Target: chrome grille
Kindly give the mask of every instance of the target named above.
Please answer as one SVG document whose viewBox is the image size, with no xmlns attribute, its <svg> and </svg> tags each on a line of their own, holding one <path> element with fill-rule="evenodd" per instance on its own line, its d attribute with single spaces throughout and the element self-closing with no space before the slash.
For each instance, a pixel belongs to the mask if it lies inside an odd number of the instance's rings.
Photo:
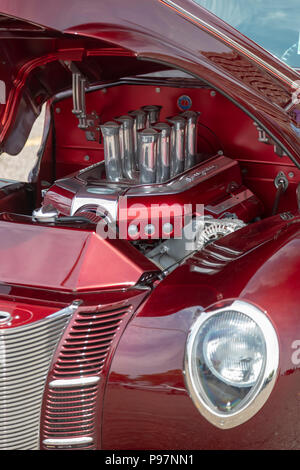
<svg viewBox="0 0 300 470">
<path fill-rule="evenodd" d="M 97 402 L 103 368 L 106 364 L 108 357 L 114 346 L 117 333 L 125 326 L 123 322 L 125 318 L 129 319 L 134 307 L 126 301 L 104 306 L 96 311 L 90 312 L 79 310 L 70 323 L 59 346 L 59 355 L 53 368 L 47 392 L 45 412 L 43 423 L 43 444 L 45 449 L 96 449 L 97 422 Z"/>
<path fill-rule="evenodd" d="M 91 442 L 84 446 L 85 449 L 95 449 L 95 445 L 93 437 L 94 431 L 94 426 L 96 418 L 96 404 L 98 385 L 93 385 L 82 388 L 79 387 L 71 390 L 66 388 L 58 389 L 50 389 L 47 402 L 47 414 L 46 431 L 47 439 L 43 442 L 46 446 L 51 447 L 51 443 L 57 439 L 58 447 L 62 439 L 75 439 L 81 437 L 82 435 L 86 438 L 91 436 Z M 79 444 L 80 448 L 83 445 Z"/>
<path fill-rule="evenodd" d="M 78 305 L 76 303 L 42 320 L 14 328 L 0 330 L 0 450 L 37 450 L 39 446 L 39 434 L 41 407 L 47 374 L 54 351 L 70 315 L 77 309 Z"/>
<path fill-rule="evenodd" d="M 54 375 L 56 379 L 64 378 L 92 376 L 96 375 L 101 372 L 117 330 L 124 316 L 130 309 L 128 305 L 112 309 L 105 308 L 93 313 L 85 312 L 79 312 L 73 322 L 72 327 L 61 348 L 59 358 L 54 368 Z"/>
</svg>

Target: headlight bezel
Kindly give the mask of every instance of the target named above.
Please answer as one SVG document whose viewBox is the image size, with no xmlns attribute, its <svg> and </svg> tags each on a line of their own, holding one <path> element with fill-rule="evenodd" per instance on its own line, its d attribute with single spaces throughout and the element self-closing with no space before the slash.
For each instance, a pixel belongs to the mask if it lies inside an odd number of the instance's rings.
<svg viewBox="0 0 300 470">
<path fill-rule="evenodd" d="M 253 305 L 247 302 L 239 300 L 223 302 L 222 306 L 212 306 L 208 311 L 202 311 L 198 318 L 193 324 L 188 335 L 185 349 L 184 372 L 187 389 L 191 398 L 199 412 L 211 423 L 215 426 L 221 429 L 229 429 L 237 426 L 247 421 L 258 412 L 265 403 L 270 395 L 272 391 L 278 376 L 279 362 L 279 345 L 277 333 L 271 321 L 264 311 Z M 194 359 L 193 354 L 198 335 L 204 323 L 217 314 L 221 314 L 229 311 L 234 311 L 242 314 L 248 317 L 257 324 L 261 331 L 265 341 L 266 351 L 266 355 L 264 369 L 259 379 L 248 398 L 237 410 L 234 410 L 230 413 L 223 413 L 218 410 L 209 399 L 201 384 L 199 376 L 195 377 L 194 370 Z"/>
</svg>

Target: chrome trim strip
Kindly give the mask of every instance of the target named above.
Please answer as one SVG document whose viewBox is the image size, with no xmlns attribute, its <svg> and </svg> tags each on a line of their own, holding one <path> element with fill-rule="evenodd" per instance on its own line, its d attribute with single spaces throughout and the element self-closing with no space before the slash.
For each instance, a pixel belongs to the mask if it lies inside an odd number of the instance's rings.
<svg viewBox="0 0 300 470">
<path fill-rule="evenodd" d="M 80 437 L 76 438 L 64 438 L 58 439 L 60 438 L 54 439 L 45 439 L 42 443 L 46 446 L 72 446 L 76 445 L 89 444 L 93 443 L 93 439 L 90 437 Z"/>
<path fill-rule="evenodd" d="M 49 387 L 52 388 L 66 388 L 83 387 L 96 384 L 99 382 L 100 378 L 101 377 L 93 376 L 92 377 L 88 377 L 76 379 L 63 379 L 53 380 L 53 381 L 49 383 Z"/>
<path fill-rule="evenodd" d="M 242 252 L 235 251 L 234 254 L 232 249 L 231 253 L 229 250 L 222 250 L 223 246 L 221 247 L 215 244 L 216 243 L 210 243 L 212 244 L 206 246 L 202 251 L 203 255 L 205 255 L 211 258 L 226 262 L 230 262 L 235 260 L 238 257 L 242 255 Z"/>
<path fill-rule="evenodd" d="M 203 274 L 214 274 L 218 272 L 216 269 L 208 268 L 203 267 L 195 265 L 191 265 L 190 270 L 193 272 L 195 272 Z"/>
<path fill-rule="evenodd" d="M 229 255 L 229 254 L 232 255 L 233 258 L 232 259 L 243 254 L 243 252 L 232 248 L 230 246 L 230 248 L 221 244 L 217 244 L 217 241 L 211 244 L 208 246 L 215 250 L 217 250 L 222 253 L 224 253 L 224 252 Z M 207 246 L 206 248 L 208 248 Z"/>
<path fill-rule="evenodd" d="M 214 268 L 222 268 L 224 267 L 224 263 L 220 262 L 209 261 L 206 259 L 202 258 L 200 261 L 201 264 L 205 266 L 203 267 Z"/>
<path fill-rule="evenodd" d="M 257 62 L 267 70 L 278 76 L 287 83 L 292 86 L 295 81 L 290 79 L 284 74 L 247 49 L 242 46 L 238 43 L 219 30 L 183 8 L 176 3 L 171 0 L 158 0 L 162 3 L 173 8 L 179 12 L 185 15 L 191 19 L 199 23 L 212 32 L 220 36 L 230 44 L 238 50 L 247 56 L 249 56 L 256 62 Z M 283 68 L 284 66 L 283 62 L 282 64 Z"/>
<path fill-rule="evenodd" d="M 10 322 L 12 318 L 11 314 L 8 312 L 4 311 L 0 311 L 0 324 L 5 324 L 6 322 L 6 324 Z"/>
<path fill-rule="evenodd" d="M 66 314 L 68 315 L 73 314 L 75 313 L 82 302 L 80 301 L 74 301 L 74 302 L 64 309 L 63 309 L 48 316 L 47 319 L 52 319 L 57 317 L 61 317 L 61 316 Z"/>
<path fill-rule="evenodd" d="M 218 253 L 211 251 L 204 251 L 207 247 L 203 250 L 203 255 L 205 255 L 209 256 L 214 259 L 219 260 L 217 261 L 229 262 L 235 260 L 232 258 L 226 257 Z M 202 261 L 202 258 L 201 259 Z"/>
</svg>

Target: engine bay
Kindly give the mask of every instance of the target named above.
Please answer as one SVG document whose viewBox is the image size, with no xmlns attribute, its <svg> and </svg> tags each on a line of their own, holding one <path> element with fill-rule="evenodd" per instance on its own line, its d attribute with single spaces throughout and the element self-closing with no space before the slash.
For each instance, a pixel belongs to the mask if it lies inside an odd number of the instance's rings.
<svg viewBox="0 0 300 470">
<path fill-rule="evenodd" d="M 36 176 L 36 196 L 30 218 L 31 223 L 51 226 L 88 227 L 104 239 L 123 240 L 162 271 L 170 271 L 210 243 L 281 211 L 297 209 L 296 188 L 300 177 L 299 172 L 267 137 L 259 127 L 237 107 L 210 87 L 198 80 L 189 78 L 146 78 L 126 79 L 89 89 L 83 75 L 75 68 L 72 91 L 58 95 L 49 107 L 52 118 L 39 160 L 31 174 Z M 20 213 L 12 208 L 11 212 Z"/>
<path fill-rule="evenodd" d="M 178 264 L 191 253 L 259 218 L 263 211 L 263 205 L 256 195 L 243 184 L 241 170 L 238 162 L 225 156 L 221 150 L 212 156 L 198 150 L 198 121 L 201 111 L 190 109 L 160 120 L 162 106 L 148 104 L 100 125 L 104 152 L 104 160 L 80 170 L 68 177 L 57 180 L 45 193 L 41 209 L 33 213 L 34 219 L 41 222 L 64 217 L 87 218 L 90 222 L 98 225 L 101 235 L 126 239 L 161 269 L 167 269 Z M 86 108 L 83 103 L 74 102 L 73 113 L 79 115 L 79 127 L 86 128 L 78 110 Z M 82 90 L 74 96 L 83 96 Z"/>
</svg>

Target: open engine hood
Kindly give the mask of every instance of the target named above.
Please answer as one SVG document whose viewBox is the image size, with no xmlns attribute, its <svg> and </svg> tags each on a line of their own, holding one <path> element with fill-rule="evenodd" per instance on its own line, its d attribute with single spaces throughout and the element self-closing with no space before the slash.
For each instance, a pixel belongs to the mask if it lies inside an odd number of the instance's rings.
<svg viewBox="0 0 300 470">
<path fill-rule="evenodd" d="M 38 0 L 16 1 L 0 0 L 0 47 L 1 51 L 0 72 L 0 147 L 2 152 L 17 154 L 25 144 L 33 123 L 46 100 L 58 93 L 71 87 L 72 79 L 69 63 L 73 62 L 86 77 L 90 85 L 130 76 L 171 68 L 177 68 L 199 77 L 235 102 L 271 132 L 274 138 L 280 140 L 285 151 L 296 163 L 300 163 L 300 146 L 297 140 L 290 113 L 293 84 L 299 75 L 229 26 L 190 0 L 131 0 L 130 5 L 122 0 L 85 0 L 84 5 L 78 0 L 45 2 L 42 6 Z"/>
<path fill-rule="evenodd" d="M 53 96 L 72 87 L 72 70 L 75 66 L 87 79 L 88 86 L 104 82 L 117 80 L 123 77 L 165 69 L 163 65 L 156 64 L 149 62 L 139 62 L 135 56 L 134 52 L 99 39 L 88 38 L 73 34 L 68 34 L 20 20 L 0 16 L 0 47 L 2 60 L 0 62 L 0 140 L 1 150 L 13 155 L 19 153 L 24 145 L 36 118 L 39 114 L 43 103 Z"/>
</svg>

